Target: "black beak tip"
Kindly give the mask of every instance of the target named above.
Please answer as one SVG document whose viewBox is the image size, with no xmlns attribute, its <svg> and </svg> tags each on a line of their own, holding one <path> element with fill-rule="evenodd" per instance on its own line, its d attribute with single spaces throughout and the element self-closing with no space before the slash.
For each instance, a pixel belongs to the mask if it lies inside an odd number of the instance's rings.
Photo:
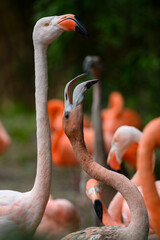
<svg viewBox="0 0 160 240">
<path fill-rule="evenodd" d="M 96 213 L 100 221 L 102 222 L 103 212 L 102 204 L 100 200 L 95 200 L 93 205 Z"/>
<path fill-rule="evenodd" d="M 111 165 L 107 164 L 107 168 L 110 170 L 118 173 L 122 173 L 121 170 L 121 169 L 116 170 L 109 166 Z"/>
<path fill-rule="evenodd" d="M 84 25 L 79 19 L 77 16 L 74 16 L 74 17 L 76 24 L 75 31 L 81 34 L 87 38 L 88 38 L 88 33 Z"/>
</svg>

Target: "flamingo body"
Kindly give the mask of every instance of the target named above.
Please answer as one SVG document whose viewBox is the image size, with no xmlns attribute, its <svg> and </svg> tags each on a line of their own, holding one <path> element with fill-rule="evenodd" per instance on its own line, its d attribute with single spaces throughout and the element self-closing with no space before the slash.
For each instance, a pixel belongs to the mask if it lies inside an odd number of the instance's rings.
<svg viewBox="0 0 160 240">
<path fill-rule="evenodd" d="M 66 199 L 53 199 L 50 197 L 45 210 L 42 220 L 40 224 L 37 229 L 36 234 L 39 235 L 45 234 L 44 235 L 50 238 L 56 236 L 63 236 L 63 235 L 76 230 L 79 228 L 82 222 L 82 219 L 79 213 L 75 207 L 71 202 Z"/>
<path fill-rule="evenodd" d="M 50 133 L 47 104 L 48 82 L 47 59 L 47 50 L 49 45 L 65 31 L 71 31 L 82 30 L 81 32 L 86 34 L 86 31 L 72 14 L 66 15 L 46 17 L 37 21 L 34 27 L 33 34 L 34 55 L 35 65 L 35 87 L 36 91 L 35 94 L 36 112 L 37 134 L 37 171 L 35 181 L 32 190 L 24 193 L 7 190 L 0 190 L 0 234 L 3 234 L 17 231 L 34 233 L 42 218 L 50 194 L 51 176 L 51 154 Z"/>
</svg>

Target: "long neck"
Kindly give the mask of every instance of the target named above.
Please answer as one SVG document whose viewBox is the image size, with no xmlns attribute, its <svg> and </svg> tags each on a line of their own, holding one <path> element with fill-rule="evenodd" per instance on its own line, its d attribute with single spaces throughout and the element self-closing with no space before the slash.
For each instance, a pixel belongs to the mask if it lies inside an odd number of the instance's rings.
<svg viewBox="0 0 160 240">
<path fill-rule="evenodd" d="M 136 187 L 124 176 L 108 170 L 100 165 L 96 162 L 94 162 L 87 150 L 84 142 L 83 135 L 83 130 L 82 128 L 83 124 L 78 124 L 79 128 L 76 133 L 76 139 L 72 133 L 69 137 L 76 157 L 79 161 L 84 171 L 85 171 L 93 178 L 106 184 L 107 185 L 111 186 L 121 193 L 127 202 L 129 206 L 131 213 L 131 221 L 128 227 L 121 230 L 121 234 L 129 239 L 147 239 L 148 233 L 148 217 L 146 209 L 141 195 Z M 72 117 L 74 117 L 78 114 L 77 124 L 79 120 L 79 112 L 82 112 L 82 105 L 77 106 L 79 107 L 74 108 L 72 113 Z"/>
<path fill-rule="evenodd" d="M 102 127 L 101 111 L 102 107 L 101 100 L 102 92 L 100 79 L 99 82 L 94 86 L 93 87 L 93 96 L 92 113 L 92 120 L 94 128 L 95 137 L 94 142 L 94 160 L 104 166 L 105 164 L 106 156 L 104 142 Z"/>
<path fill-rule="evenodd" d="M 160 213 L 160 198 L 157 191 L 155 184 L 155 179 L 153 171 L 152 172 L 153 166 L 153 152 L 156 147 L 160 147 L 160 139 L 159 135 L 160 123 L 160 118 L 151 121 L 144 131 L 138 150 L 138 168 L 140 176 L 140 181 L 144 197 L 144 200 L 147 208 L 151 217 L 151 223 L 153 228 L 156 233 L 160 236 L 160 217 L 159 219 Z"/>
<path fill-rule="evenodd" d="M 48 83 L 48 79 L 47 56 L 47 47 L 39 44 L 34 43 L 35 71 L 35 89 L 36 113 L 37 135 L 37 170 L 35 182 L 32 191 L 32 197 L 39 207 L 39 211 L 42 215 L 49 197 L 51 181 L 51 162 L 52 164 L 51 157 L 51 145 L 50 132 L 48 115 L 47 104 Z"/>
</svg>

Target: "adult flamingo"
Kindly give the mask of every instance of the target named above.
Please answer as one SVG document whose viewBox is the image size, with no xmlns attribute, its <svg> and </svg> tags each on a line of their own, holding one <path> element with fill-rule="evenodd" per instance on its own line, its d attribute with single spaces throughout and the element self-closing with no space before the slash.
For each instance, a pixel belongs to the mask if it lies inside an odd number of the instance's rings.
<svg viewBox="0 0 160 240">
<path fill-rule="evenodd" d="M 78 31 L 86 34 L 85 28 L 79 23 L 74 15 L 70 14 L 65 15 L 46 17 L 39 20 L 35 25 L 33 32 L 34 55 L 35 63 L 35 87 L 36 91 L 35 95 L 36 105 L 37 138 L 37 170 L 36 177 L 33 188 L 29 191 L 23 193 L 15 191 L 5 190 L 0 190 L 0 231 L 2 235 L 5 232 L 24 231 L 34 233 L 42 218 L 50 194 L 51 176 L 51 155 L 50 132 L 47 108 L 48 77 L 47 70 L 47 51 L 48 45 L 61 35 L 65 31 Z"/>
<path fill-rule="evenodd" d="M 111 148 L 108 156 L 107 163 L 111 169 L 116 170 L 116 171 L 120 170 L 122 161 L 126 158 L 131 158 L 133 161 L 134 157 L 136 162 L 137 158 L 137 149 L 139 144 L 141 140 L 142 135 L 143 135 L 141 131 L 134 127 L 128 126 L 122 126 L 118 128 L 113 137 Z M 130 212 L 127 205 L 126 201 L 124 201 L 123 197 L 118 193 L 114 198 L 110 204 L 109 209 L 109 211 L 111 215 L 114 220 L 120 221 L 122 217 L 125 224 L 128 225 L 130 221 Z M 131 179 L 134 184 L 139 187 L 140 192 L 143 194 L 140 185 L 141 185 L 140 178 L 141 180 L 141 176 L 138 168 L 137 171 Z M 160 194 L 160 181 L 156 181 L 156 187 L 159 194 Z M 153 231 L 151 223 L 151 218 L 149 213 L 150 227 L 150 234 L 153 234 Z M 152 158 L 152 170 L 154 167 L 155 157 L 153 153 Z M 148 184 L 149 179 L 146 178 L 146 184 Z"/>
<path fill-rule="evenodd" d="M 82 103 L 84 98 L 84 94 L 87 89 L 97 81 L 93 80 L 85 82 L 80 84 L 74 89 L 73 96 L 73 104 L 71 98 L 71 88 L 76 79 L 72 80 L 66 85 L 64 94 L 65 102 L 65 108 L 63 120 L 63 126 L 65 133 L 68 137 L 72 145 L 74 152 L 82 167 L 84 171 L 93 178 L 106 184 L 110 185 L 122 194 L 127 201 L 128 204 L 131 211 L 131 221 L 128 227 L 125 228 L 120 226 L 107 226 L 100 228 L 95 227 L 84 230 L 74 233 L 72 233 L 67 236 L 63 238 L 64 240 L 71 239 L 91 239 L 91 237 L 97 239 L 124 239 L 122 240 L 130 239 L 134 239 L 140 240 L 148 238 L 148 217 L 146 209 L 141 195 L 138 190 L 133 183 L 124 176 L 106 169 L 93 160 L 91 156 L 88 152 L 85 145 L 83 134 L 83 114 Z"/>
<path fill-rule="evenodd" d="M 79 229 L 82 223 L 82 219 L 81 216 L 74 205 L 68 200 L 66 199 L 54 199 L 50 196 L 42 219 L 36 231 L 36 235 L 40 236 L 43 235 L 48 238 L 51 239 L 51 237 L 61 237 L 71 232 Z"/>
<path fill-rule="evenodd" d="M 11 142 L 10 136 L 8 134 L 1 122 L 0 123 L 0 154 L 1 154 L 5 151 L 6 151 L 9 146 L 10 146 Z"/>
<path fill-rule="evenodd" d="M 114 170 L 119 171 L 121 170 L 121 165 L 123 161 L 126 162 L 128 162 L 132 167 L 136 167 L 136 161 L 137 161 L 136 157 L 138 145 L 140 141 L 142 134 L 142 132 L 138 129 L 134 127 L 130 126 L 124 126 L 126 125 L 119 127 L 115 132 L 113 136 L 110 150 L 108 156 L 107 160 L 107 164 L 110 168 Z M 135 184 L 137 183 L 135 182 L 134 182 Z"/>
<path fill-rule="evenodd" d="M 145 127 L 143 131 L 143 133 L 139 146 L 137 156 L 139 175 L 140 173 L 140 182 L 142 189 L 145 203 L 151 217 L 151 225 L 155 232 L 159 237 L 160 239 L 160 199 L 155 183 L 155 178 L 154 174 L 152 170 L 152 158 L 153 152 L 156 147 L 160 147 L 160 138 L 159 134 L 160 128 L 160 117 L 159 117 L 155 119 L 154 119 L 148 123 Z M 148 180 L 146 183 L 146 179 Z"/>
</svg>

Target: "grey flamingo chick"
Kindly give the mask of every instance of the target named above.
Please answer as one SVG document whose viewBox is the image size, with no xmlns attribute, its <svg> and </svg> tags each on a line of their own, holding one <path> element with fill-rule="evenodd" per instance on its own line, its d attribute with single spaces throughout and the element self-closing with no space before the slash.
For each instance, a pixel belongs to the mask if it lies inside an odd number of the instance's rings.
<svg viewBox="0 0 160 240">
<path fill-rule="evenodd" d="M 65 107 L 63 119 L 63 126 L 65 133 L 68 137 L 72 145 L 75 154 L 80 163 L 80 164 L 84 171 L 93 178 L 106 184 L 111 186 L 121 193 L 126 200 L 129 206 L 131 213 L 131 220 L 130 224 L 126 227 L 116 226 L 92 227 L 70 234 L 63 238 L 63 240 L 72 239 L 70 240 L 90 239 L 103 240 L 101 239 L 124 240 L 140 240 L 148 239 L 148 235 L 149 227 L 147 210 L 146 210 L 143 199 L 140 193 L 135 185 L 129 180 L 124 176 L 115 172 L 106 169 L 93 160 L 91 156 L 88 152 L 85 145 L 83 134 L 83 107 L 82 103 L 84 98 L 84 94 L 88 88 L 97 82 L 97 80 L 91 80 L 80 84 L 74 89 L 73 94 L 73 103 L 71 97 L 71 88 L 73 84 L 76 80 L 76 78 L 68 83 L 65 88 L 64 94 L 65 102 Z"/>
</svg>

